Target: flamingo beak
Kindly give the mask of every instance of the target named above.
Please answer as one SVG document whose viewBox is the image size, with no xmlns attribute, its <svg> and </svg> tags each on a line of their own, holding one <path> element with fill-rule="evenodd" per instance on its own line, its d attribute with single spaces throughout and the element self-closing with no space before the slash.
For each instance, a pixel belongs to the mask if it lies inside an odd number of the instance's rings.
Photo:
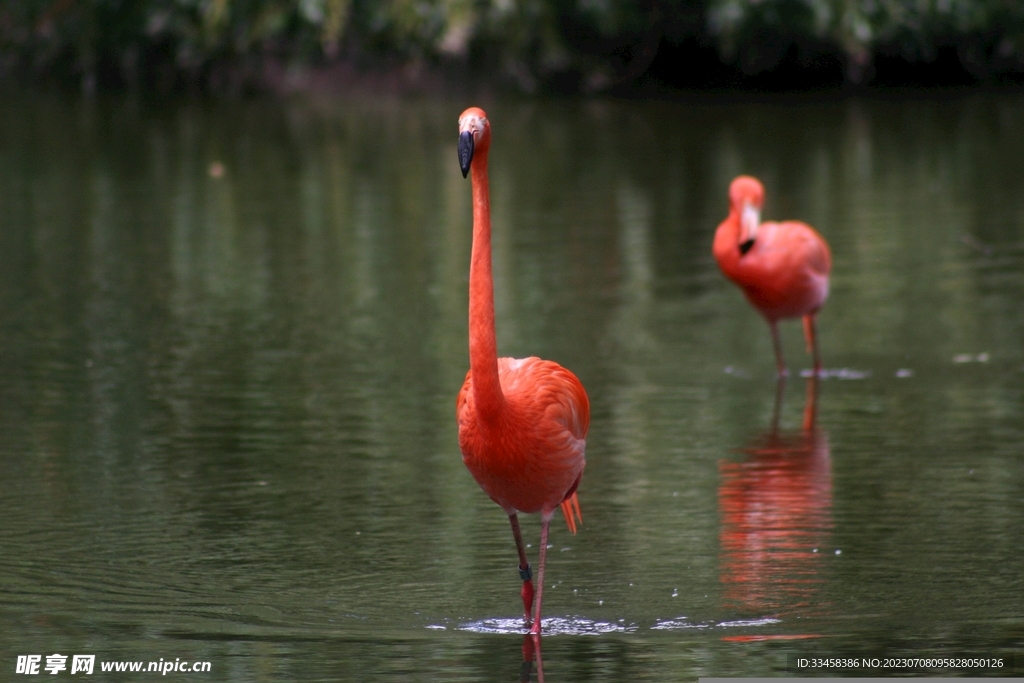
<svg viewBox="0 0 1024 683">
<path fill-rule="evenodd" d="M 458 150 L 458 154 L 460 166 L 464 178 L 467 177 L 470 169 L 474 151 L 474 140 L 473 133 L 469 131 L 464 131 L 459 134 Z"/>
<path fill-rule="evenodd" d="M 741 255 L 745 255 L 752 247 L 755 241 L 757 229 L 760 223 L 760 210 L 748 203 L 745 203 L 741 215 L 741 228 L 739 250 L 740 248 Z"/>
</svg>

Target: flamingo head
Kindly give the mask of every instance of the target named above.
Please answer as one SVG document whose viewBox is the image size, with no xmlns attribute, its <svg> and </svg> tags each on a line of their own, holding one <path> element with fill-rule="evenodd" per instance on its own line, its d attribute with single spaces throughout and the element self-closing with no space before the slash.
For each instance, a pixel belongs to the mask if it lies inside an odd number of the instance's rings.
<svg viewBox="0 0 1024 683">
<path fill-rule="evenodd" d="M 470 107 L 459 116 L 459 133 L 458 152 L 460 167 L 464 177 L 468 175 L 475 153 L 485 154 L 490 144 L 490 125 L 485 112 L 477 107 Z"/>
<path fill-rule="evenodd" d="M 758 227 L 760 223 L 760 214 L 764 200 L 764 188 L 760 181 L 751 176 L 739 176 L 732 181 L 730 186 L 729 195 L 731 210 L 737 213 L 740 219 L 740 230 L 738 244 L 741 255 L 745 255 L 754 244 Z"/>
</svg>

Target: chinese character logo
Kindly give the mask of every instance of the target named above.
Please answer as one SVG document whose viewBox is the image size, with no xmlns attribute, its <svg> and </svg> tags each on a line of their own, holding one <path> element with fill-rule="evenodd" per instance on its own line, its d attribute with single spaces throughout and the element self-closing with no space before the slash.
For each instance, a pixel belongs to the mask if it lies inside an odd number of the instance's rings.
<svg viewBox="0 0 1024 683">
<path fill-rule="evenodd" d="M 73 655 L 72 662 L 71 674 L 81 673 L 92 674 L 95 661 L 95 655 Z"/>
<path fill-rule="evenodd" d="M 42 657 L 41 655 L 19 655 L 17 659 L 16 670 L 16 674 L 39 674 L 39 667 Z"/>
</svg>

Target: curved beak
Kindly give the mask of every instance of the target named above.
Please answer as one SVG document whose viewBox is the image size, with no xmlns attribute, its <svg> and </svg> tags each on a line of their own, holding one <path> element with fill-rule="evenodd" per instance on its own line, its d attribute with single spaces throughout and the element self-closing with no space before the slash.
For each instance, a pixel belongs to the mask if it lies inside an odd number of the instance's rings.
<svg viewBox="0 0 1024 683">
<path fill-rule="evenodd" d="M 474 138 L 472 132 L 468 131 L 464 131 L 459 134 L 458 150 L 458 154 L 460 166 L 464 179 L 468 175 L 473 157 L 474 149 Z"/>
<path fill-rule="evenodd" d="M 745 203 L 741 215 L 741 221 L 740 240 L 739 247 L 741 254 L 745 255 L 752 247 L 756 238 L 757 229 L 760 223 L 760 210 L 748 203 Z"/>
</svg>

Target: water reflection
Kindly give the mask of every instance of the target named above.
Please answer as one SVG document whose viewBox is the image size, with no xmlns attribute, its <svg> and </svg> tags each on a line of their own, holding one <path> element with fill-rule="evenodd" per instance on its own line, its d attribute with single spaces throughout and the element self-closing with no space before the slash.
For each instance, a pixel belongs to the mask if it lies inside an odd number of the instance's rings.
<svg viewBox="0 0 1024 683">
<path fill-rule="evenodd" d="M 507 525 L 467 473 L 458 454 L 452 402 L 466 372 L 466 270 L 470 247 L 469 202 L 449 132 L 462 102 L 346 103 L 324 108 L 256 102 L 162 108 L 0 99 L 0 495 L 0 628 L 9 652 L 92 652 L 113 659 L 174 654 L 216 662 L 218 680 L 332 680 L 355 669 L 363 680 L 516 680 L 523 626 L 507 589 Z M 752 645 L 740 664 L 733 641 L 792 631 L 792 615 L 843 615 L 807 628 L 843 645 L 898 628 L 917 651 L 974 639 L 994 650 L 1019 641 L 1023 493 L 1024 332 L 1024 97 L 987 95 L 958 101 L 496 103 L 487 110 L 502 121 L 494 159 L 495 265 L 502 355 L 542 354 L 578 371 L 594 401 L 581 535 L 556 539 L 544 674 L 562 680 L 683 680 L 713 673 L 764 674 L 771 659 Z M 722 466 L 722 453 L 748 442 L 744 417 L 772 397 L 753 388 L 773 369 L 763 323 L 720 275 L 708 247 L 729 179 L 742 170 L 772 184 L 772 215 L 800 215 L 821 229 L 835 249 L 834 289 L 820 328 L 831 365 L 819 409 L 837 450 L 834 464 L 823 431 L 798 429 L 801 397 L 791 396 L 768 432 Z"/>
<path fill-rule="evenodd" d="M 541 639 L 540 635 L 527 634 L 523 636 L 522 653 L 523 659 L 520 671 L 520 683 L 529 683 L 532 679 L 533 667 L 536 663 L 537 683 L 544 683 L 543 665 L 541 647 Z"/>
<path fill-rule="evenodd" d="M 824 614 L 828 609 L 820 594 L 825 580 L 823 562 L 830 541 L 832 526 L 832 477 L 828 434 L 816 426 L 818 378 L 807 379 L 803 424 L 799 431 L 785 432 L 779 426 L 786 381 L 778 380 L 771 429 L 740 450 L 749 456 L 742 462 L 720 462 L 719 508 L 722 520 L 720 535 L 720 580 L 723 585 L 723 602 L 727 608 L 760 614 L 813 616 Z"/>
</svg>

